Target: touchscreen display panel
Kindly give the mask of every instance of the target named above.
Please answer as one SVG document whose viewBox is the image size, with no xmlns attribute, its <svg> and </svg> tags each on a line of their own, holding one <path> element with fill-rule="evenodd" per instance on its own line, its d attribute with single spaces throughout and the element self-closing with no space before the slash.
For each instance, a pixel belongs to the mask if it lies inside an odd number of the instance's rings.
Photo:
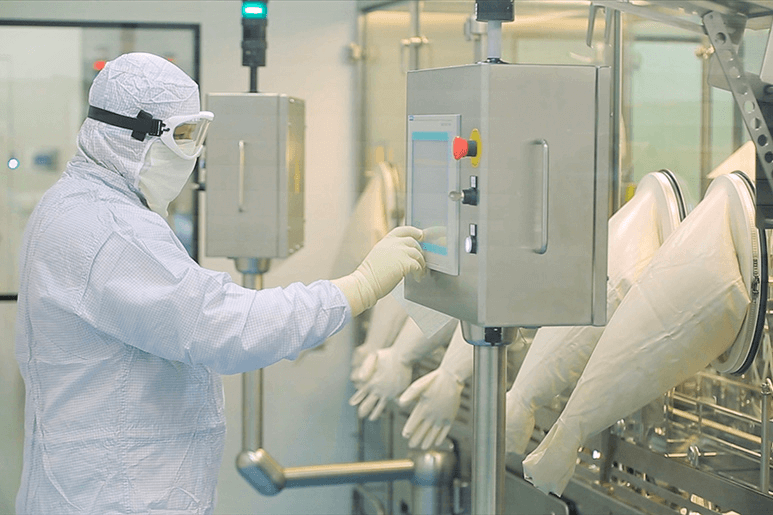
<svg viewBox="0 0 773 515">
<path fill-rule="evenodd" d="M 449 255 L 447 238 L 449 213 L 448 190 L 449 192 L 448 175 L 450 153 L 448 132 L 414 132 L 412 146 L 412 225 L 425 231 L 424 240 L 421 244 L 424 251 L 443 256 Z"/>
</svg>

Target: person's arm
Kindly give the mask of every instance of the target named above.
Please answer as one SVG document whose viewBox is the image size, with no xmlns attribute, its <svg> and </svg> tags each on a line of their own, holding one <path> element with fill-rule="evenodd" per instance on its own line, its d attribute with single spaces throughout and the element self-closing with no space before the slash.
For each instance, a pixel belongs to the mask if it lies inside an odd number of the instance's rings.
<svg viewBox="0 0 773 515">
<path fill-rule="evenodd" d="M 307 286 L 297 282 L 287 287 L 256 291 L 236 286 L 227 274 L 204 269 L 194 263 L 173 239 L 165 237 L 147 237 L 140 240 L 131 233 L 117 231 L 109 235 L 94 258 L 81 304 L 81 316 L 97 330 L 120 341 L 166 359 L 192 364 L 203 364 L 222 374 L 238 373 L 264 367 L 317 345 L 343 327 L 353 315 L 390 291 L 406 272 L 423 269 L 423 257 L 415 255 L 418 244 L 411 234 L 388 235 L 378 243 L 354 273 L 335 281 L 317 281 Z"/>
<path fill-rule="evenodd" d="M 172 240 L 156 239 L 138 240 L 116 232 L 108 237 L 94 259 L 81 305 L 80 315 L 96 329 L 107 336 L 163 358 L 190 364 L 203 364 L 222 374 L 232 374 L 262 368 L 320 343 L 340 329 L 351 317 L 347 299 L 330 281 L 318 281 L 307 286 L 299 283 L 283 288 L 274 288 L 257 291 L 243 288 L 233 283 L 229 275 L 204 269 L 191 260 Z"/>
</svg>

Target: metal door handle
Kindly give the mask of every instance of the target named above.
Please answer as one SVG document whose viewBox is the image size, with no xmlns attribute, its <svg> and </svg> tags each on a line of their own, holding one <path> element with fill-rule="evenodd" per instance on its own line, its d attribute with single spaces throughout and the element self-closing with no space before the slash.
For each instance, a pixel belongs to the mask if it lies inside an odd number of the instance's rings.
<svg viewBox="0 0 773 515">
<path fill-rule="evenodd" d="M 238 211 L 243 213 L 244 209 L 244 191 L 245 169 L 245 141 L 241 139 L 238 143 L 239 147 L 239 167 L 238 190 Z"/>
<path fill-rule="evenodd" d="M 541 218 L 540 229 L 540 243 L 538 247 L 534 249 L 534 253 L 543 254 L 546 252 L 548 244 L 548 215 L 549 211 L 548 207 L 549 197 L 549 145 L 545 139 L 535 140 L 534 144 L 542 147 L 542 194 Z"/>
</svg>

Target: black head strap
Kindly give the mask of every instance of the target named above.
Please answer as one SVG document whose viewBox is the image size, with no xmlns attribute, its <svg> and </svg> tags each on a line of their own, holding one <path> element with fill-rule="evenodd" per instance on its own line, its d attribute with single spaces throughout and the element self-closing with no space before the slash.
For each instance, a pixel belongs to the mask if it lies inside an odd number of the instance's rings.
<svg viewBox="0 0 773 515">
<path fill-rule="evenodd" d="M 142 110 L 141 109 L 136 118 L 133 118 L 115 113 L 93 106 L 89 106 L 88 117 L 116 127 L 132 130 L 131 137 L 144 142 L 146 135 L 155 136 L 159 136 L 166 130 L 162 121 L 158 119 L 154 119 L 152 115 Z"/>
</svg>

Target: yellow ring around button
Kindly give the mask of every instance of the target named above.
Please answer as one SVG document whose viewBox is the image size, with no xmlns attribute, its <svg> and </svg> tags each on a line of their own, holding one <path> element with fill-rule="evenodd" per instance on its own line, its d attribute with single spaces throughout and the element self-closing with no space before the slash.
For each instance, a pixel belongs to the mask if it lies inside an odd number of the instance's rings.
<svg viewBox="0 0 773 515">
<path fill-rule="evenodd" d="M 477 149 L 476 156 L 471 158 L 471 165 L 475 168 L 479 167 L 481 157 L 482 149 L 482 144 L 480 132 L 476 128 L 472 130 L 469 139 L 477 143 Z"/>
</svg>

